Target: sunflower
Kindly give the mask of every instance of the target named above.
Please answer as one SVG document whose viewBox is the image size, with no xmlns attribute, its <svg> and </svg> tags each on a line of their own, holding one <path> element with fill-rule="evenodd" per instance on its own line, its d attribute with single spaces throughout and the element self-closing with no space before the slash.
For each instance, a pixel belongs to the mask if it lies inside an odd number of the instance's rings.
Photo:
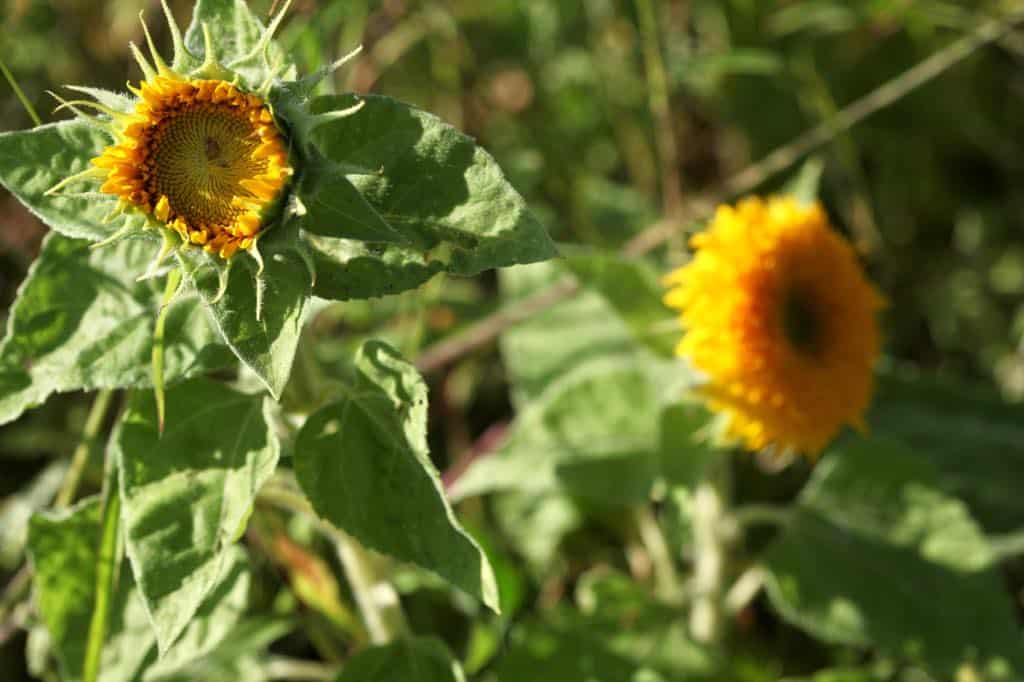
<svg viewBox="0 0 1024 682">
<path fill-rule="evenodd" d="M 711 409 L 723 415 L 728 439 L 754 450 L 768 449 L 817 455 L 844 424 L 863 428 L 862 418 L 871 396 L 874 364 L 880 347 L 876 315 L 883 299 L 867 279 L 850 244 L 831 228 L 820 204 L 803 204 L 790 197 L 751 198 L 732 206 L 720 206 L 708 228 L 690 240 L 696 254 L 688 264 L 669 274 L 664 281 L 670 288 L 663 301 L 678 312 L 685 332 L 676 350 L 708 379 L 699 389 Z"/>
<path fill-rule="evenodd" d="M 149 60 L 132 44 L 132 51 L 145 77 L 137 86 L 127 85 L 136 98 L 129 110 L 119 110 L 103 103 L 82 100 L 62 103 L 107 130 L 114 140 L 93 160 L 89 169 L 59 182 L 49 193 L 55 193 L 71 182 L 87 178 L 100 180 L 99 192 L 119 197 L 118 212 L 142 213 L 148 226 L 162 227 L 179 236 L 182 247 L 197 245 L 228 260 L 240 249 L 251 249 L 276 212 L 293 172 L 289 159 L 289 144 L 279 127 L 267 96 L 278 74 L 271 72 L 263 84 L 249 84 L 242 75 L 216 62 L 209 32 L 204 29 L 205 57 L 201 62 L 187 51 L 167 6 L 163 3 L 175 45 L 174 69 L 163 60 L 155 48 L 147 27 L 145 32 L 151 55 Z M 254 56 L 266 54 L 266 44 L 282 13 L 253 51 Z M 81 106 L 99 110 L 99 117 L 82 114 Z"/>
</svg>

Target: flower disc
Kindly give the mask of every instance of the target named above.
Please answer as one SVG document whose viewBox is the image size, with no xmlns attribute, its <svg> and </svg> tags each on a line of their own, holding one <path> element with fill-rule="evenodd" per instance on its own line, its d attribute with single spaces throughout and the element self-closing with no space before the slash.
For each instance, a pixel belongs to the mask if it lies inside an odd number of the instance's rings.
<svg viewBox="0 0 1024 682">
<path fill-rule="evenodd" d="M 721 206 L 706 231 L 693 237 L 694 259 L 667 277 L 666 304 L 680 311 L 685 333 L 676 351 L 707 375 L 708 382 L 702 389 L 711 409 L 725 414 L 729 436 L 756 451 L 770 446 L 782 450 L 818 454 L 844 424 L 859 426 L 871 395 L 874 363 L 880 347 L 875 313 L 883 301 L 864 275 L 852 247 L 830 227 L 821 205 L 805 205 L 785 196 L 764 201 L 755 197 L 740 202 L 736 207 Z"/>
<path fill-rule="evenodd" d="M 279 196 L 290 174 L 286 149 L 269 110 L 258 97 L 244 93 L 226 81 L 190 79 L 159 74 L 142 83 L 138 91 L 140 98 L 134 114 L 125 118 L 118 132 L 119 143 L 107 148 L 92 164 L 109 171 L 101 191 L 115 195 L 176 230 L 186 240 L 228 259 L 238 249 L 249 249 L 261 228 L 265 208 Z"/>
</svg>

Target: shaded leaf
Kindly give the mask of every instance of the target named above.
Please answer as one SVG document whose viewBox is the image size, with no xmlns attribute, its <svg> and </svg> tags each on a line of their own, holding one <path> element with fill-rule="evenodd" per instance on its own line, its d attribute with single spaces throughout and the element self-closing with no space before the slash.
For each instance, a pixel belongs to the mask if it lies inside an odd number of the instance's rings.
<svg viewBox="0 0 1024 682">
<path fill-rule="evenodd" d="M 269 418 L 269 405 L 263 398 L 239 393 L 221 384 L 203 380 L 193 380 L 167 390 L 167 422 L 163 436 L 159 434 L 153 397 L 141 392 L 133 396 L 114 437 L 113 451 L 119 462 L 126 551 L 152 619 L 161 651 L 166 651 L 179 638 L 204 600 L 219 585 L 230 566 L 231 546 L 243 532 L 258 489 L 275 469 L 280 448 Z"/>
<path fill-rule="evenodd" d="M 406 242 L 405 238 L 387 223 L 374 209 L 339 169 L 329 162 L 322 160 L 307 160 L 303 168 L 302 177 L 298 184 L 297 193 L 306 211 L 302 223 L 303 229 L 309 233 L 322 236 L 371 242 Z"/>
<path fill-rule="evenodd" d="M 989 532 L 1011 532 L 1024 527 L 1024 504 L 1018 483 L 1024 476 L 1024 406 L 1005 403 L 994 391 L 890 370 L 879 377 L 878 394 L 869 417 L 872 433 L 892 436 L 910 445 L 918 452 L 927 453 L 937 472 L 937 483 L 947 492 L 966 500 L 973 513 Z"/>
<path fill-rule="evenodd" d="M 426 438 L 427 390 L 417 371 L 394 350 L 379 342 L 369 342 L 360 349 L 355 362 L 356 377 L 345 389 L 343 398 L 311 415 L 297 436 L 293 460 L 297 477 L 317 513 L 359 540 L 362 544 L 434 572 L 497 611 L 498 595 L 493 572 L 479 546 L 459 525 L 445 497 L 437 471 L 430 460 Z"/>
<path fill-rule="evenodd" d="M 473 275 L 487 269 L 548 259 L 555 255 L 555 248 L 543 227 L 531 216 L 521 196 L 510 186 L 494 160 L 470 139 L 435 116 L 382 96 L 359 97 L 364 106 L 358 113 L 313 127 L 312 143 L 330 161 L 352 167 L 375 169 L 372 173 L 348 175 L 349 179 L 381 217 L 417 249 L 426 268 L 442 269 L 457 275 Z M 319 97 L 310 104 L 314 114 L 350 107 L 358 101 L 350 96 Z M 366 257 L 390 260 L 383 256 L 369 253 Z M 408 260 L 411 256 L 407 254 L 397 259 Z"/>
<path fill-rule="evenodd" d="M 387 247 L 353 240 L 323 237 L 309 234 L 304 238 L 312 253 L 316 272 L 316 279 L 313 292 L 318 297 L 337 300 L 361 299 L 395 294 L 417 287 L 444 269 L 442 263 L 430 261 L 411 249 L 392 245 Z"/>
<path fill-rule="evenodd" d="M 960 502 L 941 494 L 929 473 L 927 463 L 897 446 L 876 440 L 852 442 L 823 462 L 802 495 L 794 517 L 765 557 L 771 574 L 766 586 L 772 602 L 786 619 L 827 641 L 876 646 L 888 654 L 921 661 L 941 678 L 948 679 L 963 661 L 975 661 L 994 679 L 1016 679 L 1010 671 L 1021 669 L 1019 635 L 1012 606 L 997 572 L 985 567 L 991 557 L 981 534 Z"/>
</svg>

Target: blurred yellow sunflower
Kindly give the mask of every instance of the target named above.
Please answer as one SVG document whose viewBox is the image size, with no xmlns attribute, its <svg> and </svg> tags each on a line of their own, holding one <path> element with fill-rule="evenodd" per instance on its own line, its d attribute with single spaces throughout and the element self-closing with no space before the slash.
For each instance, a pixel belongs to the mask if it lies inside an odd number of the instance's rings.
<svg viewBox="0 0 1024 682">
<path fill-rule="evenodd" d="M 140 210 L 179 233 L 184 242 L 203 246 L 208 251 L 229 259 L 238 249 L 250 249 L 263 223 L 263 212 L 279 197 L 291 174 L 286 146 L 263 99 L 244 92 L 231 82 L 209 78 L 190 78 L 172 70 L 157 57 L 154 50 L 155 70 L 136 52 L 147 78 L 136 88 L 129 86 L 139 98 L 132 113 L 113 112 L 115 142 L 91 163 L 106 172 L 100 191 L 118 196 L 124 206 Z"/>
<path fill-rule="evenodd" d="M 790 197 L 750 198 L 731 206 L 720 206 L 707 229 L 690 240 L 695 252 L 691 262 L 666 276 L 665 304 L 679 311 L 685 333 L 676 350 L 708 378 L 700 390 L 711 409 L 724 415 L 728 438 L 754 450 L 773 448 L 780 453 L 795 451 L 813 456 L 821 451 L 844 424 L 861 428 L 863 415 L 870 401 L 879 342 L 876 314 L 884 301 L 864 273 L 850 244 L 832 229 L 820 204 L 803 204 Z"/>
</svg>

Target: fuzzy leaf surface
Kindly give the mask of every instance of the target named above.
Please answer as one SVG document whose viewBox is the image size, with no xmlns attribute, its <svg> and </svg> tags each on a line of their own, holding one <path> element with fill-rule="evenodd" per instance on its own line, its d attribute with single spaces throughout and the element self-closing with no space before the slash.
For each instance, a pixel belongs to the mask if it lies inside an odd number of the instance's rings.
<svg viewBox="0 0 1024 682">
<path fill-rule="evenodd" d="M 230 264 L 226 289 L 220 297 L 220 269 L 229 266 L 209 255 L 195 250 L 180 255 L 180 260 L 211 314 L 226 343 L 236 356 L 256 373 L 275 398 L 279 397 L 289 377 L 312 288 L 312 274 L 305 258 L 291 240 L 287 229 L 278 227 L 259 243 L 265 270 L 257 280 L 258 264 L 248 253 L 238 253 Z M 262 287 L 262 308 L 258 304 L 258 287 Z"/>
<path fill-rule="evenodd" d="M 303 170 L 303 175 L 298 184 L 297 193 L 306 211 L 303 221 L 303 230 L 314 235 L 371 242 L 406 242 L 405 238 L 385 221 L 334 163 L 323 160 L 307 161 Z"/>
<path fill-rule="evenodd" d="M 48 236 L 13 305 L 6 334 L 0 349 L 0 424 L 17 418 L 25 409 L 40 404 L 52 393 L 86 389 L 151 386 L 151 356 L 153 329 L 161 301 L 163 281 L 158 278 L 136 282 L 152 258 L 154 244 L 145 239 L 127 239 L 100 249 L 91 249 L 88 241 L 68 238 L 55 233 Z M 195 295 L 180 295 L 168 310 L 165 331 L 165 381 L 171 383 L 182 378 L 231 364 L 230 355 L 220 342 L 208 316 Z"/>
<path fill-rule="evenodd" d="M 262 397 L 239 393 L 222 384 L 200 378 L 168 389 L 165 433 L 159 433 L 153 396 L 140 392 L 133 395 L 113 440 L 114 454 L 119 460 L 125 543 L 134 574 L 152 618 L 161 652 L 166 652 L 186 628 L 199 607 L 220 582 L 230 566 L 231 546 L 243 532 L 258 489 L 274 470 L 281 450 L 269 416 L 269 404 Z"/>
<path fill-rule="evenodd" d="M 44 512 L 32 517 L 29 528 L 29 549 L 35 570 L 34 584 L 40 611 L 55 648 L 63 679 L 73 682 L 80 679 L 88 630 L 94 603 L 102 505 L 99 497 L 93 497 L 64 512 Z M 197 612 L 176 647 L 155 667 L 157 656 L 156 639 L 143 600 L 126 567 L 121 571 L 119 583 L 112 600 L 110 623 L 101 661 L 101 678 L 106 682 L 130 682 L 159 679 L 197 657 L 208 655 L 234 629 L 247 605 L 251 572 L 244 553 L 235 547 L 228 558 L 225 577 Z"/>
<path fill-rule="evenodd" d="M 477 543 L 461 528 L 444 494 L 440 479 L 430 459 L 426 438 L 427 388 L 413 366 L 382 342 L 367 342 L 357 354 L 354 380 L 346 387 L 344 397 L 311 415 L 297 436 L 294 458 L 295 474 L 317 513 L 368 547 L 428 569 L 497 611 L 498 597 L 493 570 Z"/>
<path fill-rule="evenodd" d="M 395 293 L 395 285 L 386 279 L 394 263 L 414 262 L 423 269 L 470 276 L 487 269 L 551 259 L 557 252 L 543 227 L 527 209 L 523 198 L 511 187 L 493 158 L 462 133 L 432 115 L 386 97 L 365 96 L 363 109 L 352 115 L 318 125 L 311 131 L 313 145 L 330 161 L 349 167 L 373 169 L 370 173 L 347 175 L 375 211 L 413 247 L 389 246 L 361 255 L 380 264 L 370 279 L 380 294 Z M 353 106 L 358 100 L 349 96 L 317 97 L 310 105 L 315 115 Z M 334 250 L 324 244 L 321 254 Z M 370 264 L 363 263 L 364 270 L 371 270 Z"/>
<path fill-rule="evenodd" d="M 78 119 L 39 126 L 29 130 L 0 133 L 0 183 L 35 215 L 54 230 L 68 237 L 100 241 L 112 235 L 128 222 L 141 227 L 145 221 L 139 216 L 124 216 L 104 222 L 117 206 L 118 200 L 112 195 L 98 193 L 99 180 L 88 180 L 72 183 L 50 197 L 45 193 L 66 178 L 91 167 L 90 161 L 101 154 L 104 148 L 112 143 L 110 134 L 83 120 Z M 158 242 L 152 234 L 146 236 Z"/>
</svg>

